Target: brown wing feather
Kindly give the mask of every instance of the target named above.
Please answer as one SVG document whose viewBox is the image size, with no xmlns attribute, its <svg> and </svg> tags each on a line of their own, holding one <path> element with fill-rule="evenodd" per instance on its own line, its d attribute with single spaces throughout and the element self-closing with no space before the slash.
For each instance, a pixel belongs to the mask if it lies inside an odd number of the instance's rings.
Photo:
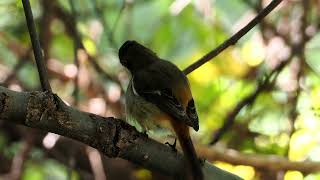
<svg viewBox="0 0 320 180">
<path fill-rule="evenodd" d="M 190 102 L 192 99 L 191 93 L 187 79 L 183 73 L 174 65 L 170 62 L 159 60 L 160 63 L 155 64 L 154 66 L 146 67 L 143 71 L 138 73 L 134 75 L 134 87 L 139 95 L 148 101 L 158 106 L 157 107 L 171 116 L 175 119 L 183 122 L 189 126 L 193 127 L 197 131 L 199 128 L 198 122 L 198 118 L 194 118 L 195 116 L 197 117 L 196 113 L 190 114 Z"/>
</svg>

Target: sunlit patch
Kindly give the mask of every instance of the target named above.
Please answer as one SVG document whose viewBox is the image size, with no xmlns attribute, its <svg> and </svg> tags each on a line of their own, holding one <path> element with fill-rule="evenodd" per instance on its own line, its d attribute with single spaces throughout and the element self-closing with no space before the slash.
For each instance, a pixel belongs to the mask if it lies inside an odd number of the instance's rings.
<svg viewBox="0 0 320 180">
<path fill-rule="evenodd" d="M 117 85 L 111 85 L 108 89 L 108 98 L 112 103 L 113 101 L 113 103 L 118 101 L 120 98 L 121 94 L 121 90 L 119 86 Z"/>
<path fill-rule="evenodd" d="M 290 140 L 290 144 L 289 159 L 292 160 L 298 161 L 305 160 L 308 156 L 309 152 L 317 145 L 317 140 L 314 138 L 316 134 L 312 131 L 308 130 L 297 130 L 292 136 Z"/>
<path fill-rule="evenodd" d="M 281 133 L 279 136 L 275 137 L 274 141 L 281 147 L 285 147 L 289 144 L 290 138 L 288 134 L 286 133 Z"/>
<path fill-rule="evenodd" d="M 314 131 L 320 128 L 320 123 L 318 117 L 317 119 L 313 112 L 309 110 L 310 111 L 304 111 L 303 114 L 298 116 L 296 121 L 295 122 L 295 129 L 303 129 L 314 130 Z"/>
<path fill-rule="evenodd" d="M 190 74 L 190 78 L 195 81 L 201 84 L 206 84 L 212 82 L 213 79 L 219 75 L 219 71 L 217 67 L 213 64 L 209 62 L 209 63 L 204 64 L 201 68 L 195 70 Z"/>
<path fill-rule="evenodd" d="M 64 68 L 64 74 L 70 78 L 75 78 L 76 74 L 77 76 L 78 68 L 73 64 L 67 64 L 69 65 L 65 65 Z"/>
<path fill-rule="evenodd" d="M 254 178 L 255 174 L 254 168 L 249 166 L 237 165 L 239 166 L 235 166 L 233 171 L 231 171 L 235 174 L 236 174 L 246 180 L 250 180 Z"/>
<path fill-rule="evenodd" d="M 96 55 L 97 51 L 95 43 L 90 39 L 88 38 L 84 38 L 83 43 L 85 48 L 90 55 Z"/>
<path fill-rule="evenodd" d="M 257 41 L 249 41 L 245 43 L 241 50 L 242 59 L 250 66 L 256 66 L 260 65 L 263 61 L 265 56 L 265 51 L 264 47 L 262 43 Z"/>
<path fill-rule="evenodd" d="M 103 115 L 104 114 L 106 109 L 106 105 L 104 99 L 102 98 L 93 98 L 89 100 L 88 104 L 89 108 L 89 112 L 100 115 Z"/>
<path fill-rule="evenodd" d="M 319 109 L 320 107 L 320 87 L 316 88 L 314 88 L 311 92 L 311 99 L 312 107 L 315 109 Z"/>
<path fill-rule="evenodd" d="M 175 0 L 171 5 L 170 7 L 170 11 L 171 15 L 175 16 L 179 14 L 191 1 L 192 0 Z"/>
<path fill-rule="evenodd" d="M 284 180 L 303 180 L 303 174 L 301 172 L 297 171 L 290 171 L 286 172 L 286 173 L 284 177 Z"/>
<path fill-rule="evenodd" d="M 254 179 L 255 173 L 255 172 L 254 168 L 250 166 L 238 165 L 234 166 L 230 164 L 224 162 L 220 162 L 219 160 L 219 162 L 215 162 L 214 165 L 222 169 L 234 174 L 238 174 L 236 175 L 246 180 L 250 180 Z"/>
<path fill-rule="evenodd" d="M 150 180 L 152 179 L 152 175 L 150 171 L 145 169 L 142 169 L 135 171 L 134 176 L 135 176 L 137 180 Z"/>
<path fill-rule="evenodd" d="M 44 138 L 42 142 L 43 146 L 47 149 L 50 149 L 54 147 L 60 136 L 60 135 L 52 133 L 48 133 Z"/>
<path fill-rule="evenodd" d="M 20 85 L 16 84 L 10 84 L 8 88 L 11 90 L 21 92 L 22 91 L 22 87 Z"/>
</svg>

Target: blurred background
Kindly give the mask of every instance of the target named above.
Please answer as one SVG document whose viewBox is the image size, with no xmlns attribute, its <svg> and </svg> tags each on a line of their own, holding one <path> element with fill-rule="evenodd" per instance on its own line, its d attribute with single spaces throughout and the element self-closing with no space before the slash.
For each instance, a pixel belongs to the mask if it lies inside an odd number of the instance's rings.
<svg viewBox="0 0 320 180">
<path fill-rule="evenodd" d="M 320 0 L 285 0 L 273 12 L 235 45 L 228 48 L 213 60 L 188 74 L 200 120 L 200 129 L 198 133 L 191 132 L 199 155 L 221 168 L 248 180 L 320 180 L 320 123 Z M 105 116 L 112 116 L 124 119 L 124 93 L 130 77 L 128 73 L 120 64 L 117 56 L 118 48 L 128 39 L 138 41 L 156 52 L 160 58 L 169 60 L 183 69 L 216 47 L 244 26 L 262 9 L 271 1 L 269 0 L 87 0 L 30 0 L 46 62 L 49 70 L 50 82 L 54 92 L 69 104 L 82 110 Z M 26 180 L 59 179 L 99 179 L 136 180 L 169 179 L 156 172 L 149 171 L 122 159 L 111 159 L 99 154 L 99 152 L 78 142 L 54 134 L 0 121 L 0 179 L 22 179 Z M 32 91 L 41 89 L 33 56 L 21 0 L 0 0 L 0 85 L 16 91 Z M 225 130 L 219 130 L 223 125 Z M 217 134 L 222 137 L 217 140 Z"/>
</svg>

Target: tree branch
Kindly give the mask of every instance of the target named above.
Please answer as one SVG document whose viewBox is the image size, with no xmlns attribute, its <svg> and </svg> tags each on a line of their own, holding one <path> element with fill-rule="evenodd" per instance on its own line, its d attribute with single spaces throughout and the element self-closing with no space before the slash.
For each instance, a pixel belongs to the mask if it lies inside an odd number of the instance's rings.
<svg viewBox="0 0 320 180">
<path fill-rule="evenodd" d="M 281 0 L 274 0 L 265 8 L 253 19 L 244 27 L 228 39 L 223 43 L 213 50 L 204 56 L 194 63 L 189 66 L 185 69 L 184 68 L 184 73 L 187 74 L 198 68 L 219 54 L 228 47 L 235 44 L 236 42 L 248 32 L 255 26 L 266 16 L 276 7 L 283 1 Z"/>
<path fill-rule="evenodd" d="M 89 113 L 82 112 L 69 106 L 65 105 L 59 97 L 48 92 L 17 92 L 9 90 L 0 86 L 0 119 L 3 120 L 59 134 L 79 141 L 97 149 L 105 155 L 109 157 L 119 157 L 130 161 L 152 170 L 155 170 L 167 175 L 173 176 L 182 175 L 181 172 L 184 172 L 184 157 L 179 153 L 175 153 L 167 146 L 148 138 L 143 134 L 138 132 L 135 128 L 129 125 L 122 120 L 111 117 L 107 118 Z M 239 177 L 212 166 L 209 163 L 205 163 L 203 170 L 206 177 L 218 179 L 240 179 Z"/>
<path fill-rule="evenodd" d="M 275 155 L 264 155 L 248 154 L 242 153 L 232 149 L 228 149 L 210 148 L 200 147 L 202 148 L 197 148 L 198 153 L 208 158 L 208 160 L 217 161 L 221 161 L 236 165 L 243 165 L 252 166 L 256 168 L 266 169 L 272 171 L 277 171 L 292 170 L 299 171 L 305 173 L 311 173 L 320 171 L 320 163 L 318 162 L 305 161 L 301 162 L 297 162 L 291 161 L 283 157 Z"/>
<path fill-rule="evenodd" d="M 43 57 L 42 51 L 40 45 L 39 38 L 38 38 L 34 22 L 33 17 L 33 16 L 29 0 L 22 0 L 24 10 L 28 28 L 30 37 L 32 44 L 34 52 L 35 59 L 37 66 L 38 71 L 42 89 L 43 91 L 47 91 L 51 92 L 52 90 L 49 82 L 47 70 Z"/>
</svg>

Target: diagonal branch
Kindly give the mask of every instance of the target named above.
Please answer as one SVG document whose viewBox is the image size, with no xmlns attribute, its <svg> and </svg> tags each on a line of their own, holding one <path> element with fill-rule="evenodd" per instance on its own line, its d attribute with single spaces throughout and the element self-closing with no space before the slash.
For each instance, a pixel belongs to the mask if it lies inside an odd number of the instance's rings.
<svg viewBox="0 0 320 180">
<path fill-rule="evenodd" d="M 187 67 L 184 71 L 185 74 L 188 74 L 213 58 L 218 55 L 224 50 L 230 46 L 235 44 L 242 37 L 248 32 L 255 26 L 266 16 L 282 2 L 282 0 L 274 0 L 265 8 L 253 19 L 244 27 L 228 39 L 223 43 L 213 50 L 211 51 L 207 54 L 194 63 Z"/>
<path fill-rule="evenodd" d="M 36 30 L 32 12 L 29 0 L 22 0 L 24 10 L 28 28 L 30 37 L 32 43 L 33 49 L 38 71 L 41 84 L 42 88 L 43 91 L 47 91 L 52 92 L 48 77 L 47 69 L 44 61 L 42 51 L 41 49 L 39 39 Z"/>
</svg>

